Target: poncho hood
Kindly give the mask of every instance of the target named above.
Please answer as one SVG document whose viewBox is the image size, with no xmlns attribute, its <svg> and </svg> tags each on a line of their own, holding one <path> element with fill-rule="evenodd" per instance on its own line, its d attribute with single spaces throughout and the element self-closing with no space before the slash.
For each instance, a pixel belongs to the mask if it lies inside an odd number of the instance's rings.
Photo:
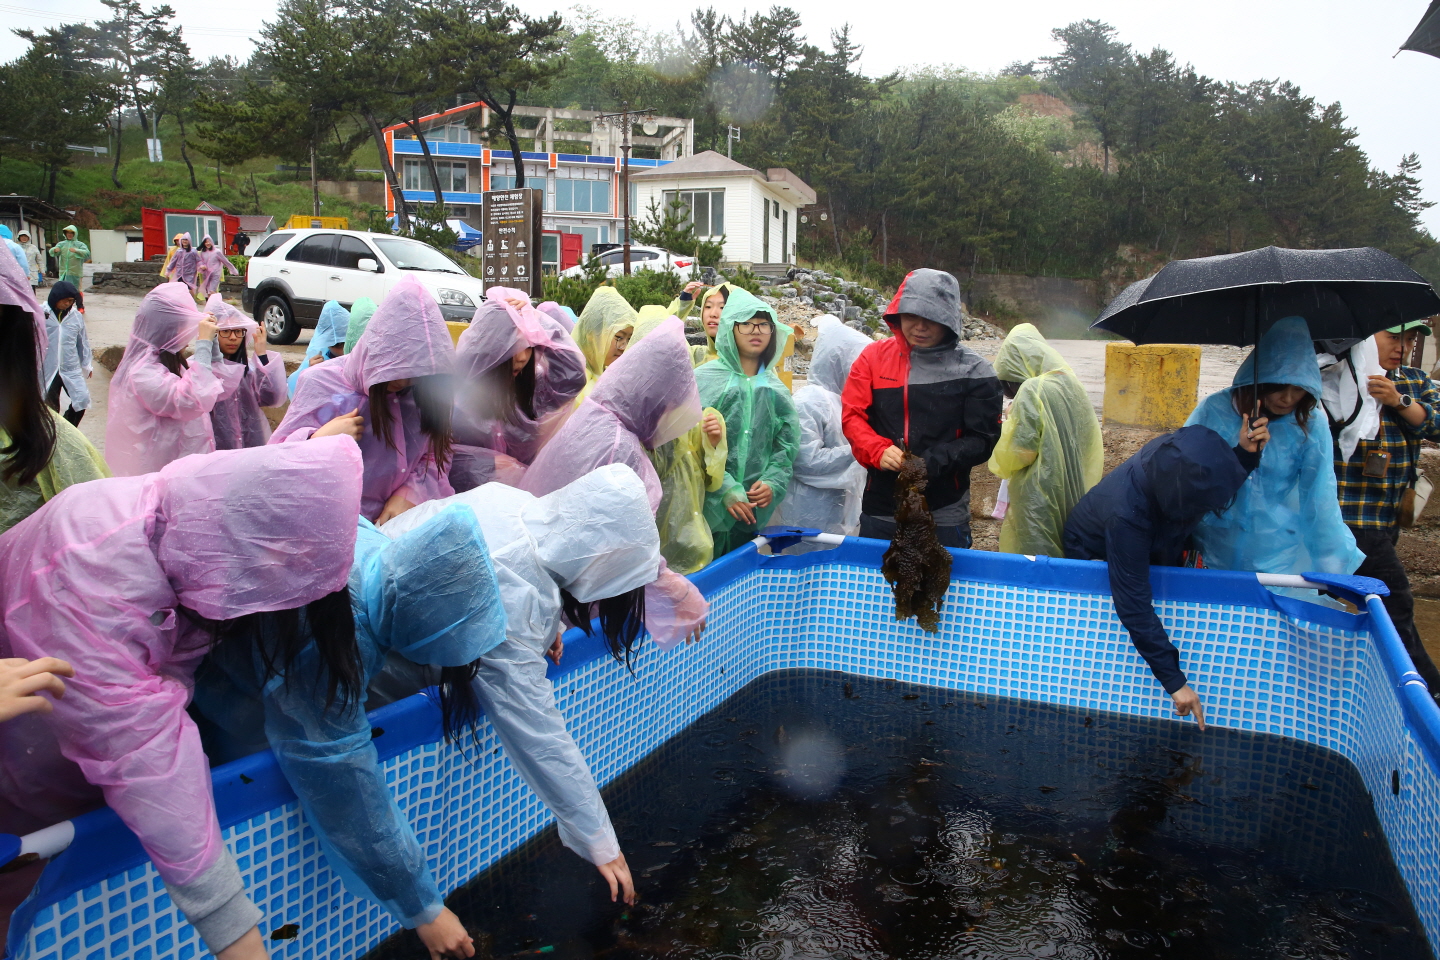
<svg viewBox="0 0 1440 960">
<path fill-rule="evenodd" d="M 873 342 L 869 337 L 849 327 L 833 316 L 821 316 L 816 318 L 817 333 L 808 373 L 808 382 L 837 395 L 842 393 L 851 367 L 862 351 Z"/>
<path fill-rule="evenodd" d="M 354 302 L 350 308 L 345 339 L 345 350 L 347 354 L 353 352 L 355 347 L 377 308 L 377 304 L 370 297 L 361 297 Z"/>
<path fill-rule="evenodd" d="M 502 287 L 492 287 L 486 291 L 487 300 L 476 310 L 471 322 L 456 343 L 457 372 L 465 377 L 478 378 L 511 359 L 516 352 L 526 347 L 550 348 L 554 342 L 553 329 L 555 322 L 532 306 L 527 295 L 521 291 Z M 523 304 L 518 308 L 511 306 L 510 299 Z"/>
<path fill-rule="evenodd" d="M 615 333 L 627 327 L 633 328 L 637 318 L 636 312 L 615 287 L 602 284 L 593 294 L 580 315 L 572 335 L 586 358 L 587 374 L 592 381 L 604 371 L 606 358 Z"/>
<path fill-rule="evenodd" d="M 231 330 L 242 329 L 249 333 L 258 328 L 258 324 L 232 305 L 226 302 L 218 292 L 208 297 L 204 307 L 205 312 L 214 318 L 217 330 Z"/>
<path fill-rule="evenodd" d="M 700 421 L 701 407 L 683 324 L 678 318 L 670 317 L 661 322 L 640 341 L 635 343 L 603 374 L 588 399 L 609 410 L 651 450 L 684 434 Z"/>
<path fill-rule="evenodd" d="M 43 311 L 33 294 L 27 277 L 22 266 L 7 253 L 0 255 L 0 304 L 16 307 L 29 315 L 33 326 L 37 352 L 37 365 L 48 350 L 48 342 Z"/>
<path fill-rule="evenodd" d="M 1307 322 L 1300 316 L 1291 316 L 1277 321 L 1261 338 L 1258 347 L 1251 351 L 1233 379 L 1232 389 L 1256 383 L 1255 369 L 1257 352 L 1260 359 L 1260 372 L 1259 383 L 1298 386 L 1318 400 L 1322 397 L 1323 390 L 1321 374 L 1315 359 L 1315 350 Z"/>
<path fill-rule="evenodd" d="M 426 289 L 413 277 L 407 276 L 399 281 L 376 310 L 354 350 L 343 358 L 345 377 L 362 394 L 377 384 L 406 379 L 454 373 L 455 351 L 438 306 Z"/>
<path fill-rule="evenodd" d="M 744 376 L 738 347 L 735 340 L 734 327 L 736 323 L 749 321 L 758 314 L 763 314 L 769 318 L 775 327 L 772 339 L 774 350 L 770 361 L 761 374 L 768 372 L 772 375 L 779 363 L 789 338 L 794 334 L 792 328 L 779 322 L 776 310 L 742 288 L 732 287 L 716 334 L 715 343 L 719 363 L 732 373 Z"/>
<path fill-rule="evenodd" d="M 1058 352 L 1050 346 L 1034 325 L 1027 323 L 1022 323 L 1013 328 L 1006 337 L 998 351 L 994 365 L 996 376 L 1003 381 L 1019 383 L 1050 372 L 1073 372 Z"/>
<path fill-rule="evenodd" d="M 134 318 L 131 331 L 131 344 L 141 343 L 156 350 L 175 353 L 195 338 L 202 315 L 197 308 L 189 287 L 180 282 L 167 282 L 154 287 L 143 299 Z"/>
</svg>

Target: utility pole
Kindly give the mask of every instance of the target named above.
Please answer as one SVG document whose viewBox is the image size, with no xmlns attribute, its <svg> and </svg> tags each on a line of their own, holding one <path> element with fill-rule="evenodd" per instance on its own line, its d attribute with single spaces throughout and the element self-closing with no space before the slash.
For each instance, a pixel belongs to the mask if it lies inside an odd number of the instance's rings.
<svg viewBox="0 0 1440 960">
<path fill-rule="evenodd" d="M 321 209 L 318 188 L 316 153 L 313 138 L 310 145 L 310 175 L 312 190 L 312 203 L 313 209 L 312 216 L 319 217 Z M 217 177 L 218 175 L 218 163 L 217 165 Z"/>
<path fill-rule="evenodd" d="M 732 153 L 732 148 L 733 142 L 737 142 L 741 140 L 741 128 L 733 125 L 727 125 L 727 158 L 733 158 Z"/>
<path fill-rule="evenodd" d="M 646 122 L 654 121 L 654 110 L 632 110 L 627 102 L 623 102 L 620 113 L 599 115 L 596 119 L 619 124 L 622 136 L 621 146 L 622 154 L 621 181 L 623 229 L 623 274 L 627 277 L 631 275 L 631 248 L 629 176 L 629 160 L 632 147 L 631 136 L 631 128 L 636 119 L 643 114 Z"/>
</svg>

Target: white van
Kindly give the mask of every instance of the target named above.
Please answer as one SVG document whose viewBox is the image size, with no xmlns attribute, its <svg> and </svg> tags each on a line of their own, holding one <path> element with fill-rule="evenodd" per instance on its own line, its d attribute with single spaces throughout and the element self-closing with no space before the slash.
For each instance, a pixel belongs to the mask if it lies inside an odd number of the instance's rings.
<svg viewBox="0 0 1440 960">
<path fill-rule="evenodd" d="M 363 296 L 380 304 L 396 282 L 407 273 L 416 277 L 435 299 L 445 320 L 468 322 L 483 299 L 484 282 L 467 274 L 446 255 L 425 243 L 402 237 L 346 230 L 288 229 L 271 234 L 249 255 L 242 301 L 245 309 L 264 325 L 270 343 L 293 344 L 302 328 L 314 328 L 324 303 L 334 299 L 347 308 Z"/>
</svg>

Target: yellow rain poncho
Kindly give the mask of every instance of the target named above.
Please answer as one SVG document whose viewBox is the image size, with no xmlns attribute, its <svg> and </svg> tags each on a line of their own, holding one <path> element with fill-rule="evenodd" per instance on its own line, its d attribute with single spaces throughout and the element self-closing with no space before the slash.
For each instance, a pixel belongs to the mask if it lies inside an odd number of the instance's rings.
<svg viewBox="0 0 1440 960">
<path fill-rule="evenodd" d="M 677 439 L 660 445 L 647 453 L 659 476 L 663 493 L 656 515 L 661 544 L 661 552 L 671 569 L 682 574 L 695 573 L 713 560 L 713 538 L 704 514 L 705 495 L 719 490 L 724 482 L 727 451 L 723 416 L 712 407 L 706 407 L 701 418 L 713 413 L 721 418 L 722 434 L 718 444 L 712 445 L 699 424 Z M 670 316 L 667 310 L 658 306 L 645 306 L 640 309 L 631 344 L 638 342 Z"/>
<path fill-rule="evenodd" d="M 605 368 L 605 361 L 616 334 L 634 329 L 637 313 L 614 286 L 602 285 L 593 294 L 580 315 L 572 333 L 573 338 L 585 356 L 587 384 L 576 399 L 577 406 L 586 397 Z"/>
<path fill-rule="evenodd" d="M 67 487 L 90 480 L 108 477 L 112 475 L 101 454 L 77 428 L 52 412 L 55 421 L 56 443 L 50 460 L 29 484 L 17 485 L 0 479 L 0 534 L 27 517 Z M 0 428 L 0 449 L 10 445 L 10 436 Z"/>
<path fill-rule="evenodd" d="M 998 379 L 1020 384 L 988 466 L 993 474 L 1009 481 L 1009 507 L 1000 533 L 999 548 L 1002 552 L 1063 557 L 1063 529 L 1072 507 L 1102 478 L 1104 454 L 1100 426 L 1088 396 L 1074 372 L 1031 323 L 1023 323 L 1013 328 L 1000 348 L 994 366 Z"/>
<path fill-rule="evenodd" d="M 719 410 L 726 423 L 728 447 L 725 478 L 719 490 L 706 494 L 705 515 L 714 536 L 718 556 L 753 538 L 757 529 L 765 527 L 789 488 L 800 437 L 798 418 L 793 397 L 774 371 L 793 330 L 777 321 L 774 309 L 742 289 L 735 288 L 730 294 L 716 339 L 718 359 L 695 369 L 702 404 Z M 759 313 L 769 317 L 775 326 L 773 359 L 753 377 L 744 373 L 733 329 L 737 322 L 748 321 Z M 737 521 L 728 511 L 729 504 L 746 501 L 751 485 L 762 480 L 774 491 L 770 507 L 756 509 L 754 526 Z"/>
</svg>

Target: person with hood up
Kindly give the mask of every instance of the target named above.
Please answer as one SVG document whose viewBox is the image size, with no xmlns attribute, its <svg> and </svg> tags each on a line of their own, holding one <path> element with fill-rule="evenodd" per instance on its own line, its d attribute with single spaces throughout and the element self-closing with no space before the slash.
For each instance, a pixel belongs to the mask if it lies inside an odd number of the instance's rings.
<svg viewBox="0 0 1440 960">
<path fill-rule="evenodd" d="M 48 341 L 42 309 L 36 301 L 20 265 L 0 255 L 0 535 L 70 486 L 110 475 L 103 457 L 73 425 L 56 415 L 45 403 L 42 387 L 42 365 Z"/>
<path fill-rule="evenodd" d="M 462 492 L 493 480 L 518 486 L 525 469 L 564 422 L 586 381 L 584 356 L 560 323 L 533 307 L 523 291 L 493 286 L 456 344 L 458 382 L 453 418 L 455 443 L 450 478 L 452 488 Z"/>
<path fill-rule="evenodd" d="M 91 403 L 88 381 L 93 371 L 93 357 L 85 324 L 83 296 L 73 284 L 60 280 L 52 287 L 44 310 L 49 347 L 46 352 L 42 382 L 45 386 L 47 405 L 58 412 L 62 386 L 68 398 L 68 407 L 63 418 L 77 427 Z"/>
<path fill-rule="evenodd" d="M 560 837 L 564 845 L 597 867 L 613 895 L 634 904 L 634 883 L 594 778 L 557 709 L 545 662 L 547 651 L 557 663 L 564 649 L 558 637 L 566 617 L 587 633 L 591 631 L 590 605 L 598 605 L 601 633 L 612 655 L 623 661 L 641 631 L 644 608 L 628 602 L 655 578 L 662 561 L 646 486 L 628 466 L 616 463 L 596 469 L 541 498 L 495 482 L 441 501 L 426 503 L 382 527 L 382 534 L 402 537 L 454 503 L 465 504 L 479 520 L 495 571 L 507 622 L 505 642 L 483 654 L 473 682 L 479 701 L 516 770 L 556 817 Z"/>
<path fill-rule="evenodd" d="M 697 304 L 700 308 L 699 319 L 707 338 L 706 345 L 691 347 L 692 359 L 695 366 L 718 359 L 719 355 L 716 343 L 722 313 L 731 293 L 742 288 L 728 282 L 706 287 L 703 283 L 696 281 L 687 284 L 679 296 L 670 306 L 670 311 L 675 315 L 687 320 Z"/>
<path fill-rule="evenodd" d="M 325 302 L 312 334 L 303 359 L 297 370 L 288 377 L 288 396 L 293 399 L 301 379 L 313 366 L 342 355 L 342 351 L 351 314 L 335 300 Z"/>
<path fill-rule="evenodd" d="M 272 674 L 255 650 L 222 645 L 211 652 L 197 672 L 194 704 L 201 714 L 200 731 L 212 765 L 227 762 L 269 748 L 299 800 L 330 865 L 354 896 L 383 905 L 403 927 L 414 929 L 433 956 L 474 956 L 470 939 L 459 919 L 445 905 L 416 833 L 391 794 L 373 742 L 375 734 L 365 713 L 393 700 L 371 686 L 388 664 L 404 663 L 410 683 L 403 696 L 436 685 L 444 735 L 455 743 L 479 722 L 478 700 L 471 682 L 483 656 L 505 641 L 506 614 L 479 522 L 473 511 L 455 503 L 393 541 L 361 518 L 348 585 L 358 656 L 353 662 L 328 662 L 319 641 L 311 635 L 284 673 Z"/>
<path fill-rule="evenodd" d="M 715 542 L 715 553 L 720 556 L 754 538 L 786 495 L 800 438 L 798 420 L 792 396 L 774 371 L 792 330 L 779 322 L 773 309 L 741 288 L 730 291 L 716 336 L 718 358 L 696 368 L 695 375 L 703 403 L 720 411 L 725 422 L 728 448 L 726 474 L 720 490 L 707 494 L 705 511 Z"/>
<path fill-rule="evenodd" d="M 567 306 L 562 305 L 554 301 L 544 301 L 535 308 L 555 321 L 569 334 L 573 333 L 577 320 L 575 313 Z"/>
<path fill-rule="evenodd" d="M 1104 450 L 1100 425 L 1086 391 L 1070 367 L 1031 323 L 1014 326 L 1001 345 L 993 366 L 1005 392 L 1013 401 L 988 464 L 992 474 L 1007 481 L 1009 500 L 999 538 L 999 551 L 1032 556 L 1064 557 L 1064 526 L 1071 510 L 1104 473 Z"/>
<path fill-rule="evenodd" d="M 421 502 L 454 494 L 447 480 L 450 452 L 455 348 L 434 299 L 412 275 L 398 281 L 377 310 L 353 352 L 309 370 L 269 443 L 295 442 L 338 433 L 349 434 L 359 442 L 365 468 L 361 515 L 378 525 Z"/>
<path fill-rule="evenodd" d="M 1249 475 L 1261 462 L 1261 450 L 1269 435 L 1262 418 L 1252 425 L 1241 427 L 1239 443 L 1233 447 L 1219 434 L 1206 426 L 1192 425 L 1153 440 L 1090 489 L 1070 513 L 1064 532 L 1065 556 L 1070 559 L 1107 561 L 1113 605 L 1133 644 L 1172 699 L 1178 716 L 1192 715 L 1204 730 L 1203 705 L 1180 667 L 1180 656 L 1153 607 L 1149 566 L 1180 566 L 1191 533 L 1207 514 L 1224 510 L 1234 499 Z M 1236 415 L 1237 424 L 1250 418 Z"/>
<path fill-rule="evenodd" d="M 777 524 L 819 529 L 829 533 L 853 536 L 858 532 L 861 502 L 867 471 L 856 461 L 843 431 L 841 395 L 853 361 L 874 341 L 829 315 L 815 318 L 817 332 L 806 385 L 797 392 L 794 399 L 800 428 L 800 438 L 790 489 L 772 520 Z"/>
<path fill-rule="evenodd" d="M 161 276 L 167 279 L 172 279 L 170 271 L 171 265 L 176 255 L 182 248 L 182 242 L 187 238 L 188 234 L 182 233 L 176 233 L 172 238 L 171 246 L 168 249 L 160 271 Z"/>
<path fill-rule="evenodd" d="M 196 665 L 215 643 L 257 650 L 262 635 L 283 649 L 303 619 L 326 638 L 328 655 L 353 659 L 355 641 L 346 584 L 353 557 L 361 471 L 359 452 L 350 439 L 333 438 L 319 443 L 283 448 L 269 447 L 184 458 L 151 475 L 100 480 L 62 492 L 0 540 L 0 659 L 58 657 L 73 665 L 75 675 L 49 714 L 31 714 L 0 726 L 0 831 L 23 835 L 107 804 L 140 840 L 173 901 L 219 960 L 265 957 L 257 925 L 261 914 L 245 893 L 237 866 L 220 835 L 210 773 L 194 721 L 187 712 Z"/>
<path fill-rule="evenodd" d="M 83 272 L 83 265 L 92 255 L 87 245 L 78 239 L 78 229 L 74 224 L 65 226 L 62 232 L 63 239 L 51 247 L 51 253 L 56 262 L 58 279 L 72 283 L 78 288 L 82 286 Z"/>
<path fill-rule="evenodd" d="M 18 265 L 25 271 L 28 259 L 24 248 L 14 240 L 11 230 L 8 226 L 0 224 L 0 243 L 13 257 Z"/>
<path fill-rule="evenodd" d="M 218 248 L 212 238 L 207 235 L 202 238 L 197 255 L 197 263 L 199 274 L 199 288 L 196 293 L 197 299 L 207 299 L 217 293 L 227 271 L 234 276 L 241 276 L 240 272 L 231 262 L 222 249 Z"/>
<path fill-rule="evenodd" d="M 641 477 L 646 489 L 652 514 L 659 510 L 665 496 L 660 479 L 647 454 L 687 434 L 701 420 L 701 408 L 680 320 L 667 320 L 612 365 L 526 471 L 519 487 L 536 496 L 547 496 L 597 468 L 616 463 L 624 464 Z M 692 583 L 668 568 L 661 556 L 658 567 L 646 581 L 643 611 L 644 624 L 661 648 L 667 651 L 684 639 L 699 639 L 709 606 Z"/>
<path fill-rule="evenodd" d="M 370 297 L 361 297 L 354 302 L 349 311 L 344 346 L 344 353 L 353 352 L 377 308 L 377 304 Z"/>
<path fill-rule="evenodd" d="M 1278 574 L 1299 574 L 1309 570 L 1350 575 L 1365 559 L 1341 514 L 1333 465 L 1333 440 L 1323 413 L 1313 417 L 1322 393 L 1321 376 L 1307 322 L 1298 316 L 1281 319 L 1267 330 L 1235 375 L 1231 388 L 1208 396 L 1191 414 L 1186 424 L 1201 424 L 1235 442 L 1254 408 L 1257 392 L 1256 360 L 1258 356 L 1260 416 L 1266 418 L 1270 436 L 1261 461 L 1230 506 L 1222 512 L 1204 516 L 1193 535 L 1206 568 Z"/>
<path fill-rule="evenodd" d="M 856 459 L 869 471 L 860 524 L 860 537 L 893 539 L 896 478 L 906 451 L 926 461 L 928 481 L 925 496 L 935 522 L 938 539 L 947 547 L 966 548 L 971 545 L 969 476 L 972 468 L 988 460 L 999 437 L 1002 400 L 1000 385 L 990 365 L 960 341 L 961 303 L 958 281 L 949 273 L 923 267 L 906 275 L 884 316 L 894 335 L 868 346 L 853 365 L 842 396 L 844 431 Z"/>
<path fill-rule="evenodd" d="M 215 319 L 198 311 L 187 287 L 177 283 L 162 283 L 146 294 L 136 314 L 125 353 L 110 382 L 105 455 L 117 476 L 133 476 L 153 472 L 175 459 L 194 453 L 207 453 L 216 449 L 210 413 L 225 391 L 223 383 L 213 372 Z M 179 355 L 182 348 L 193 340 L 193 353 L 188 361 Z"/>
<path fill-rule="evenodd" d="M 169 259 L 164 275 L 169 281 L 184 283 L 193 295 L 196 290 L 199 262 L 199 252 L 193 248 L 191 236 L 188 232 L 181 235 L 178 247 Z"/>
<path fill-rule="evenodd" d="M 601 374 L 625 352 L 632 335 L 636 318 L 636 312 L 614 286 L 604 285 L 597 288 L 581 313 L 571 335 L 585 356 L 587 384 L 580 394 L 581 400 L 588 394 Z"/>
<path fill-rule="evenodd" d="M 279 407 L 287 398 L 283 361 L 270 354 L 263 327 L 224 301 L 219 294 L 212 294 L 206 304 L 206 312 L 216 319 L 216 344 L 218 355 L 212 368 L 224 387 L 224 392 L 211 411 L 211 421 L 217 449 L 223 450 L 266 445 L 271 433 L 269 421 L 262 407 Z M 250 355 L 247 339 L 255 353 Z"/>
<path fill-rule="evenodd" d="M 671 570 L 683 575 L 697 572 L 713 560 L 714 540 L 704 514 L 706 493 L 718 491 L 723 483 L 728 448 L 723 417 L 714 407 L 702 409 L 700 423 L 676 439 L 647 450 L 647 455 L 657 474 L 663 494 L 655 516 L 661 540 L 661 552 Z M 664 324 L 670 317 L 665 308 L 648 304 L 640 309 L 630 348 L 637 349 L 639 342 Z"/>
<path fill-rule="evenodd" d="M 25 255 L 22 265 L 30 282 L 32 290 L 37 289 L 44 284 L 44 259 L 38 247 L 31 239 L 30 234 L 22 230 L 15 239 Z"/>
</svg>

